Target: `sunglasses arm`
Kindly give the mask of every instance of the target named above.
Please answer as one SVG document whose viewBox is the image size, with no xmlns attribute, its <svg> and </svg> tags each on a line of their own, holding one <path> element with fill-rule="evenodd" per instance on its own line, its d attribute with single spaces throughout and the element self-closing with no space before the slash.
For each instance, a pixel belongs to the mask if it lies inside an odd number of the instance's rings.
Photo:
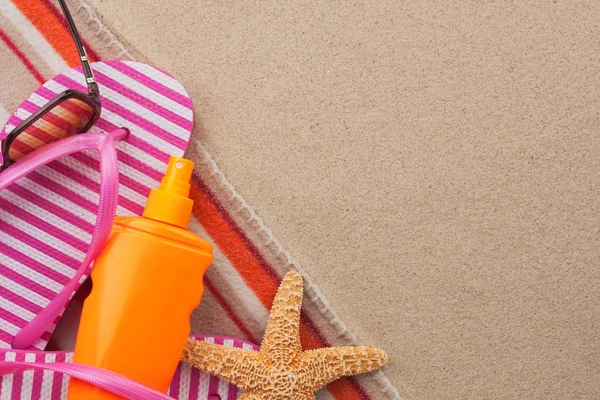
<svg viewBox="0 0 600 400">
<path fill-rule="evenodd" d="M 86 55 L 81 56 L 81 60 L 84 73 L 89 94 L 96 98 L 99 96 L 99 92 L 98 85 L 96 81 L 91 67 Z M 85 48 L 82 47 L 82 49 L 85 54 Z"/>
<path fill-rule="evenodd" d="M 84 46 L 69 10 L 64 0 L 59 0 L 59 3 L 64 14 L 75 43 L 82 65 L 89 93 L 92 97 L 99 97 L 99 92 L 98 87 Z"/>
</svg>

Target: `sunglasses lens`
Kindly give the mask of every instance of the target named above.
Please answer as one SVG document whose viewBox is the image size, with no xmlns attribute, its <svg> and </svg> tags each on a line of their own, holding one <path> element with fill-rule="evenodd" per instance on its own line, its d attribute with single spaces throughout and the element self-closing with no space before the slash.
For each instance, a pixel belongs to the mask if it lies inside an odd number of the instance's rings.
<svg viewBox="0 0 600 400">
<path fill-rule="evenodd" d="M 9 157 L 13 162 L 18 160 L 24 156 L 46 145 L 65 138 L 82 132 L 93 117 L 94 113 L 94 109 L 90 105 L 83 101 L 73 98 L 68 98 L 57 104 L 34 123 L 18 135 L 11 144 L 9 150 Z"/>
</svg>

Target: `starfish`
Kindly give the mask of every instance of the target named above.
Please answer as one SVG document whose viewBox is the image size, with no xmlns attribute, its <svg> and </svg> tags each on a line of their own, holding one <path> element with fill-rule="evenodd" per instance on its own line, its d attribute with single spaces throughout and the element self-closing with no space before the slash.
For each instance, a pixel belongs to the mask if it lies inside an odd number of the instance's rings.
<svg viewBox="0 0 600 400">
<path fill-rule="evenodd" d="M 271 311 L 265 335 L 259 351 L 231 348 L 201 341 L 189 340 L 182 357 L 183 361 L 238 386 L 244 392 L 239 400 L 315 400 L 314 392 L 329 383 L 343 376 L 349 376 L 372 371 L 382 366 L 387 360 L 387 356 L 382 350 L 366 347 L 349 347 L 323 348 L 306 351 L 302 350 L 299 332 L 300 314 L 303 291 L 303 278 L 298 272 L 293 271 L 286 274 L 277 292 Z"/>
</svg>

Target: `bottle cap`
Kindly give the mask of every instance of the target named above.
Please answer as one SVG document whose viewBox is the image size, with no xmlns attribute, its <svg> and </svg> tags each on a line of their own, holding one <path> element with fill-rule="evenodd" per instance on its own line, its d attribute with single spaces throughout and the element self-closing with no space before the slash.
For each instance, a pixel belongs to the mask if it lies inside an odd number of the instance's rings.
<svg viewBox="0 0 600 400">
<path fill-rule="evenodd" d="M 194 164 L 193 162 L 184 158 L 172 156 L 168 164 L 167 170 L 158 188 L 152 189 L 143 213 L 143 217 L 166 223 L 187 229 L 191 215 L 193 205 L 193 201 L 189 198 L 190 182 Z"/>
</svg>

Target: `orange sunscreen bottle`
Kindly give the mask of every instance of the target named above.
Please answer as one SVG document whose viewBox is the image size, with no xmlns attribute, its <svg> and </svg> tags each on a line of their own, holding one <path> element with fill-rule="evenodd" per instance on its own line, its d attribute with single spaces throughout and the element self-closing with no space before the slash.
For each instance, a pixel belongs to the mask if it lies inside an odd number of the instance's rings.
<svg viewBox="0 0 600 400">
<path fill-rule="evenodd" d="M 166 173 L 158 188 L 151 191 L 142 217 L 117 217 L 110 237 L 104 249 L 95 261 L 91 274 L 93 288 L 84 305 L 75 348 L 74 362 L 108 369 L 162 392 L 166 392 L 176 369 L 190 331 L 189 321 L 191 313 L 199 305 L 203 292 L 203 274 L 213 261 L 211 244 L 187 230 L 193 204 L 189 193 L 193 162 L 182 158 L 171 157 Z M 76 379 L 71 379 L 67 400 L 110 400 L 123 398 Z"/>
</svg>

